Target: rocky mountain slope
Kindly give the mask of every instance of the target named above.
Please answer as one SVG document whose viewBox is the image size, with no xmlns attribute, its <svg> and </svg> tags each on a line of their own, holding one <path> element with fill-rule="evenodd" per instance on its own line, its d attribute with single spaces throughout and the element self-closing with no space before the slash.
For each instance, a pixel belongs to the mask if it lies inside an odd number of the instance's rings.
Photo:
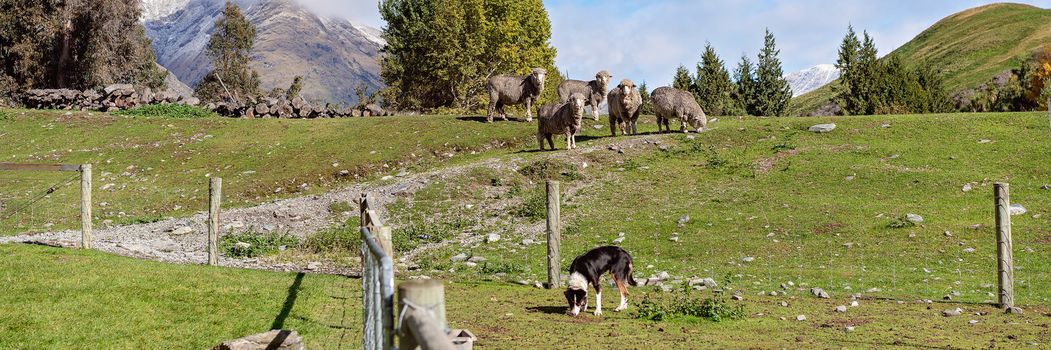
<svg viewBox="0 0 1051 350">
<path fill-rule="evenodd" d="M 833 65 L 829 64 L 821 64 L 796 72 L 786 74 L 785 77 L 791 87 L 793 93 L 793 97 L 815 90 L 837 79 L 840 74 L 839 70 Z"/>
<path fill-rule="evenodd" d="M 313 13 L 291 0 L 237 0 L 245 15 L 257 28 L 257 36 L 251 64 L 260 75 L 263 89 L 287 88 L 296 75 L 304 77 L 303 96 L 312 101 L 356 103 L 354 87 L 361 83 L 366 84 L 372 92 L 381 87 L 379 56 L 382 43 L 378 30 L 355 24 L 345 19 L 326 18 Z M 169 69 L 181 80 L 192 86 L 197 84 L 211 68 L 204 50 L 213 28 L 215 20 L 219 18 L 225 2 L 220 0 L 144 0 L 144 13 L 151 14 L 165 13 L 165 6 L 176 6 L 181 1 L 185 2 L 182 7 L 168 15 L 152 19 L 146 14 L 145 26 L 158 57 L 158 62 Z"/>
</svg>

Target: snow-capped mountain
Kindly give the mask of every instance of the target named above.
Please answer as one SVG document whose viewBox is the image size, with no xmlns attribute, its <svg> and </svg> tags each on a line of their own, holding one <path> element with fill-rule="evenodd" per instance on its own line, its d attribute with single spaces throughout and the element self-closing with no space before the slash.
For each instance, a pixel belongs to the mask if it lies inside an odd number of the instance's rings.
<svg viewBox="0 0 1051 350">
<path fill-rule="evenodd" d="M 791 87 L 793 93 L 793 97 L 798 96 L 817 89 L 839 78 L 840 72 L 834 65 L 828 64 L 820 64 L 813 67 L 796 72 L 786 74 L 785 77 Z"/>
<path fill-rule="evenodd" d="M 185 7 L 189 0 L 142 0 L 142 19 L 145 21 L 155 20 L 169 15 Z"/>
<path fill-rule="evenodd" d="M 321 17 L 292 0 L 234 0 L 257 30 L 251 65 L 260 74 L 262 89 L 287 88 L 295 76 L 302 76 L 304 84 L 302 94 L 309 100 L 355 103 L 357 98 L 353 88 L 364 82 L 372 93 L 384 85 L 380 76 L 380 49 L 385 45 L 377 29 L 355 24 L 346 19 Z M 214 26 L 225 5 L 225 0 L 143 0 L 144 13 L 163 13 L 162 8 L 183 1 L 183 6 L 169 15 L 145 20 L 145 26 L 160 64 L 172 71 L 180 79 L 193 87 L 211 70 L 210 61 L 204 51 Z"/>
</svg>

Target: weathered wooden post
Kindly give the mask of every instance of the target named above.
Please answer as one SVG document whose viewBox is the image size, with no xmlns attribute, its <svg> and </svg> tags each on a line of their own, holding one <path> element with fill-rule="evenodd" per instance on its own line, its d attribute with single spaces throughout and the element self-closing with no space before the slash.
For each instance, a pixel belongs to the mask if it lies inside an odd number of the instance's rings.
<svg viewBox="0 0 1051 350">
<path fill-rule="evenodd" d="M 92 225 L 92 209 L 91 205 L 92 187 L 92 164 L 84 164 L 80 166 L 81 178 L 81 210 L 82 232 L 82 240 L 81 247 L 84 249 L 90 249 L 91 245 Z"/>
<path fill-rule="evenodd" d="M 383 249 L 386 254 L 393 260 L 394 258 L 394 254 L 392 242 L 392 235 L 390 226 L 382 226 L 377 229 L 376 238 L 378 242 Z"/>
<path fill-rule="evenodd" d="M 208 265 L 218 265 L 218 247 L 219 221 L 221 201 L 221 193 L 222 179 L 218 177 L 210 177 L 209 190 L 209 214 L 208 237 Z"/>
<path fill-rule="evenodd" d="M 547 223 L 548 263 L 548 283 L 544 286 L 549 289 L 556 288 L 560 286 L 561 279 L 560 274 L 561 269 L 560 264 L 560 205 L 560 198 L 559 181 L 548 180 L 546 184 L 547 198 Z"/>
<path fill-rule="evenodd" d="M 1007 183 L 994 183 L 994 189 L 996 214 L 997 248 L 998 272 L 998 301 L 1001 308 L 1012 311 L 1014 304 L 1013 275 L 1013 262 L 1010 209 L 1009 187 Z"/>
<path fill-rule="evenodd" d="M 403 322 L 399 336 L 398 348 L 404 350 L 412 350 L 422 345 L 424 349 L 436 348 L 441 349 L 447 348 L 435 345 L 449 344 L 447 332 L 449 328 L 447 324 L 445 309 L 444 287 L 441 280 L 425 279 L 403 282 L 398 287 L 398 309 L 407 314 L 398 316 Z"/>
</svg>

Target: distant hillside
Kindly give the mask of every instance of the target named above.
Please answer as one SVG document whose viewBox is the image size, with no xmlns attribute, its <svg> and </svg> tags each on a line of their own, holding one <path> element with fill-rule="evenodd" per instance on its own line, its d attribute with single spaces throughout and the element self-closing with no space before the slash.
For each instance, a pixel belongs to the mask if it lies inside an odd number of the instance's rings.
<svg viewBox="0 0 1051 350">
<path fill-rule="evenodd" d="M 364 82 L 372 92 L 383 86 L 379 73 L 380 69 L 379 57 L 382 41 L 376 29 L 357 25 L 345 19 L 326 18 L 313 13 L 291 0 L 237 0 L 246 16 L 257 28 L 257 35 L 252 57 L 252 66 L 260 74 L 263 88 L 268 90 L 276 87 L 287 88 L 297 74 L 304 77 L 303 95 L 310 100 L 355 103 L 354 87 Z M 181 80 L 192 86 L 196 85 L 212 67 L 204 51 L 215 21 L 220 15 L 225 2 L 221 0 L 165 0 L 146 0 L 143 7 L 156 19 L 147 18 L 145 24 L 158 58 L 158 62 L 169 69 Z M 167 12 L 171 15 L 157 17 Z"/>
<path fill-rule="evenodd" d="M 820 64 L 813 67 L 787 74 L 783 77 L 788 81 L 793 93 L 793 97 L 798 96 L 817 89 L 837 79 L 840 74 L 839 70 L 833 65 L 829 64 Z"/>
<path fill-rule="evenodd" d="M 890 54 L 902 58 L 908 65 L 926 61 L 941 68 L 948 90 L 952 92 L 973 87 L 1014 66 L 1013 59 L 1019 56 L 1027 55 L 1040 46 L 1051 42 L 1051 11 L 1028 5 L 999 3 L 974 8 L 957 13 L 942 19 Z M 794 114 L 806 114 L 820 106 L 832 96 L 832 83 L 821 88 L 793 99 L 791 108 Z"/>
</svg>

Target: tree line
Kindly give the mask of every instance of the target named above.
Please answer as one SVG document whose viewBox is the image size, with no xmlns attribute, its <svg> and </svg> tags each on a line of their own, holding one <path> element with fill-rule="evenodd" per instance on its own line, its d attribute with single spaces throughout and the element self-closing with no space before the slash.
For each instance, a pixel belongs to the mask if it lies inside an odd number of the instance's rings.
<svg viewBox="0 0 1051 350">
<path fill-rule="evenodd" d="M 764 36 L 764 47 L 759 53 L 755 64 L 744 54 L 732 74 L 727 69 L 725 63 L 710 44 L 706 45 L 693 75 L 685 66 L 679 66 L 673 78 L 672 87 L 691 92 L 707 115 L 734 115 L 785 116 L 793 92 L 784 77 L 774 35 L 767 29 Z M 643 84 L 639 86 L 644 98 L 644 113 L 648 113 L 648 92 Z"/>
</svg>

